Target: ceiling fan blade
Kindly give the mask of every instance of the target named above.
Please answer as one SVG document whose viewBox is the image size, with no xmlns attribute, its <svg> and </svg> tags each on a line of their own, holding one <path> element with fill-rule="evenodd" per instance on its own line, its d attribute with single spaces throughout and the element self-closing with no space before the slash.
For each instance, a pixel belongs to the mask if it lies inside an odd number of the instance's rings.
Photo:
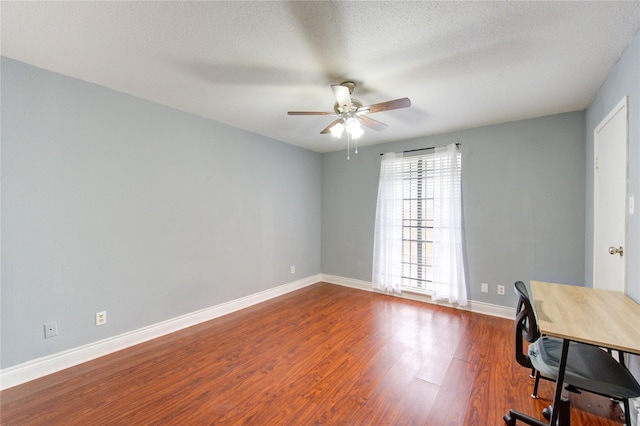
<svg viewBox="0 0 640 426">
<path fill-rule="evenodd" d="M 345 86 L 337 84 L 331 85 L 331 86 L 337 101 L 339 105 L 344 111 L 349 111 L 352 107 L 352 105 L 349 88 Z"/>
<path fill-rule="evenodd" d="M 377 131 L 381 131 L 387 128 L 389 126 L 388 125 L 379 121 L 373 119 L 367 116 L 362 115 L 364 116 L 357 117 L 360 119 L 361 124 Z"/>
<path fill-rule="evenodd" d="M 290 115 L 335 115 L 335 112 L 326 112 L 308 111 L 288 111 L 287 114 Z"/>
<path fill-rule="evenodd" d="M 338 118 L 331 123 L 319 133 L 321 134 L 325 134 L 330 133 L 330 129 L 336 124 L 342 120 L 342 118 Z"/>
<path fill-rule="evenodd" d="M 396 109 L 410 107 L 412 103 L 408 97 L 403 98 L 392 100 L 384 102 L 362 107 L 358 109 L 358 112 L 371 113 L 387 111 Z"/>
</svg>

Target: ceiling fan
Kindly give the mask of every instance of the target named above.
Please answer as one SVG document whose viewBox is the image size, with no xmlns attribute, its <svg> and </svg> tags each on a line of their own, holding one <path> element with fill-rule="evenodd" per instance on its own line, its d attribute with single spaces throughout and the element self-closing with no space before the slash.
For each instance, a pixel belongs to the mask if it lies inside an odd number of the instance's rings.
<svg viewBox="0 0 640 426">
<path fill-rule="evenodd" d="M 360 100 L 350 97 L 357 84 L 352 81 L 346 81 L 339 84 L 330 85 L 333 91 L 336 99 L 333 112 L 309 111 L 288 111 L 287 115 L 330 115 L 338 117 L 319 133 L 324 134 L 330 133 L 339 138 L 345 129 L 348 135 L 355 139 L 362 135 L 363 130 L 360 126 L 364 126 L 379 131 L 383 130 L 388 127 L 386 124 L 371 118 L 366 115 L 369 114 L 403 108 L 411 106 L 411 102 L 409 98 L 402 98 L 365 106 Z"/>
</svg>

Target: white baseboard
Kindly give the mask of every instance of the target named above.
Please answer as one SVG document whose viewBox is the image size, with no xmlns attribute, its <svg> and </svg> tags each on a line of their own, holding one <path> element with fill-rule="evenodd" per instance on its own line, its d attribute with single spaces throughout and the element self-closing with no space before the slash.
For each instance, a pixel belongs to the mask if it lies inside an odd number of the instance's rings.
<svg viewBox="0 0 640 426">
<path fill-rule="evenodd" d="M 491 304 L 483 302 L 475 301 L 469 301 L 469 310 L 473 312 L 478 313 L 499 317 L 512 320 L 515 320 L 516 314 L 515 308 L 506 307 L 499 305 Z"/>
<path fill-rule="evenodd" d="M 320 274 L 321 281 L 333 284 L 364 290 L 369 291 L 373 291 L 372 284 L 371 282 L 364 281 L 355 279 L 332 275 L 326 274 Z"/>
<path fill-rule="evenodd" d="M 321 281 L 321 273 L 306 278 L 276 287 L 225 303 L 191 313 L 116 336 L 30 361 L 14 366 L 0 370 L 0 391 L 56 372 L 141 343 L 251 306 L 256 304 L 308 286 Z"/>
<path fill-rule="evenodd" d="M 457 306 L 444 302 L 436 302 L 431 300 L 430 296 L 416 293 L 404 292 L 400 297 L 406 298 L 412 300 L 420 301 L 469 311 L 508 319 L 515 319 L 515 308 L 506 307 L 482 302 L 469 300 L 467 306 L 463 307 Z M 374 291 L 370 282 L 348 278 L 326 274 L 321 274 L 322 281 L 343 286 L 369 291 Z"/>
</svg>

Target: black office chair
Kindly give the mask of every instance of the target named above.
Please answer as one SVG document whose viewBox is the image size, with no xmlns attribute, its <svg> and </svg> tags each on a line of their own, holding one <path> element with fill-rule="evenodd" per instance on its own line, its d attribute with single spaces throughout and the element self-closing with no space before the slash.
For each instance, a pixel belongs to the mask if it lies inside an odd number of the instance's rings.
<svg viewBox="0 0 640 426">
<path fill-rule="evenodd" d="M 583 390 L 614 399 L 623 401 L 625 409 L 625 423 L 630 426 L 630 419 L 628 399 L 640 396 L 640 385 L 623 364 L 619 363 L 607 352 L 597 347 L 575 342 L 570 342 L 564 378 L 564 383 L 572 390 Z M 519 364 L 540 373 L 544 377 L 553 380 L 557 376 L 562 350 L 563 340 L 540 335 L 534 310 L 525 285 L 521 280 L 513 285 L 519 297 L 516 311 L 515 336 L 516 359 Z M 531 425 L 545 424 L 539 420 L 511 409 L 503 418 L 506 424 L 512 426 L 519 420 Z M 558 412 L 564 417 L 560 423 L 569 424 L 569 400 L 564 394 L 560 405 L 567 405 Z M 528 351 L 524 352 L 523 338 L 529 342 Z M 550 412 L 546 411 L 545 417 L 549 417 Z"/>
</svg>

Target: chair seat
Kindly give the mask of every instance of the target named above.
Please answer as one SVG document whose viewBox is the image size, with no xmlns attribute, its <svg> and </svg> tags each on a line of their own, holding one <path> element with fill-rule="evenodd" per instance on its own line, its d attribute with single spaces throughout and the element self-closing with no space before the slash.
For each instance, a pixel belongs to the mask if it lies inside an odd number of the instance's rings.
<svg viewBox="0 0 640 426">
<path fill-rule="evenodd" d="M 587 391 L 614 396 L 621 398 L 634 398 L 640 396 L 640 385 L 626 368 L 619 363 L 608 353 L 597 347 L 575 342 L 571 342 L 569 347 L 567 363 L 564 378 L 564 382 Z M 528 353 L 534 368 L 544 375 L 551 378 L 556 378 L 562 352 L 562 340 L 543 336 L 529 345 Z"/>
</svg>

